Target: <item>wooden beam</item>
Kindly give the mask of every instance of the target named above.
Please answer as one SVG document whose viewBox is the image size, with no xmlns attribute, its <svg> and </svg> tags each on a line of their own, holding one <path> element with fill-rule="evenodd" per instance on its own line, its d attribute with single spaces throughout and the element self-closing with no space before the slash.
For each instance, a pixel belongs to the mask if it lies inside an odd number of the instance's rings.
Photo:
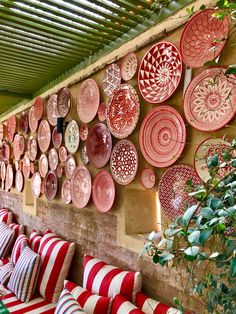
<svg viewBox="0 0 236 314">
<path fill-rule="evenodd" d="M 32 95 L 30 94 L 24 93 L 14 92 L 6 90 L 0 90 L 0 96 L 8 96 L 20 98 L 25 99 L 31 99 L 32 97 Z"/>
</svg>

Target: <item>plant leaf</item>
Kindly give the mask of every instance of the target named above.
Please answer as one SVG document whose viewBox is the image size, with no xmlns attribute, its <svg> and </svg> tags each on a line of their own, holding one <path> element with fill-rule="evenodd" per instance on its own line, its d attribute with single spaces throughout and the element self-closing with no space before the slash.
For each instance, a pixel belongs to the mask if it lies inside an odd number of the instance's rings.
<svg viewBox="0 0 236 314">
<path fill-rule="evenodd" d="M 183 221 L 185 226 L 187 226 L 191 218 L 195 212 L 198 206 L 197 204 L 196 204 L 192 206 L 187 209 L 183 216 Z"/>
<path fill-rule="evenodd" d="M 195 230 L 197 231 L 193 231 L 188 237 L 188 241 L 192 244 L 194 243 L 198 243 L 198 242 L 201 232 L 199 230 Z"/>
<path fill-rule="evenodd" d="M 199 252 L 199 250 L 200 250 L 198 246 L 193 246 L 188 248 L 184 251 L 186 255 L 192 256 L 196 256 Z"/>
</svg>

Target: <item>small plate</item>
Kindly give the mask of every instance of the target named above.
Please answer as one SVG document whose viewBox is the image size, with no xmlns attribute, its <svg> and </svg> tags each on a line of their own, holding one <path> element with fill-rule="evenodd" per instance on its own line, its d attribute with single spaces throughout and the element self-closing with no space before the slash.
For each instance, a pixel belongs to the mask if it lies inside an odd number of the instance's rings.
<svg viewBox="0 0 236 314">
<path fill-rule="evenodd" d="M 22 133 L 25 134 L 28 132 L 29 124 L 29 122 L 28 113 L 23 111 L 22 113 L 21 111 L 19 122 L 19 128 Z"/>
<path fill-rule="evenodd" d="M 119 67 L 117 64 L 113 63 L 113 64 L 108 65 L 105 71 L 105 72 L 102 85 L 103 86 L 103 90 L 106 95 L 110 97 L 113 93 L 113 92 L 121 83 L 121 72 Z"/>
<path fill-rule="evenodd" d="M 80 136 L 79 127 L 76 121 L 75 120 L 71 120 L 67 126 L 66 128 L 65 135 L 65 146 L 67 149 L 69 153 L 73 154 L 77 152 L 79 146 L 80 140 Z"/>
<path fill-rule="evenodd" d="M 58 133 L 57 131 L 57 127 L 54 127 L 54 128 L 52 132 L 52 142 L 55 148 L 57 149 L 61 146 L 62 142 L 62 133 Z"/>
<path fill-rule="evenodd" d="M 63 146 L 59 148 L 59 158 L 61 162 L 65 162 L 67 157 L 67 149 Z"/>
<path fill-rule="evenodd" d="M 134 52 L 130 52 L 132 53 L 129 53 L 122 59 L 121 64 L 121 76 L 123 80 L 127 81 L 132 79 L 136 73 L 138 68 L 138 62 L 136 54 Z"/>
<path fill-rule="evenodd" d="M 34 106 L 32 106 L 29 111 L 29 127 L 31 132 L 34 133 L 35 133 L 38 127 L 38 121 L 39 121 L 35 116 L 35 110 Z"/>
<path fill-rule="evenodd" d="M 34 115 L 37 120 L 40 120 L 42 118 L 44 111 L 44 99 L 42 97 L 38 96 L 38 98 L 37 96 L 34 102 Z"/>
<path fill-rule="evenodd" d="M 85 125 L 80 126 L 80 138 L 82 141 L 86 141 L 88 134 L 89 130 L 88 126 L 84 124 Z"/>
<path fill-rule="evenodd" d="M 64 168 L 66 177 L 69 179 L 72 179 L 76 166 L 76 162 L 73 156 L 69 155 L 68 155 L 66 159 Z"/>
<path fill-rule="evenodd" d="M 84 208 L 88 203 L 91 195 L 92 182 L 90 174 L 88 170 L 85 166 L 81 165 L 75 169 L 71 185 L 71 195 L 72 201 L 75 206 L 80 209 Z"/>
<path fill-rule="evenodd" d="M 153 188 L 155 184 L 156 178 L 154 171 L 150 168 L 147 168 L 143 169 L 143 170 L 141 174 L 140 180 L 142 185 L 145 189 L 151 189 Z"/>
<path fill-rule="evenodd" d="M 58 179 L 56 175 L 53 171 L 49 171 L 46 176 L 45 181 L 45 195 L 47 199 L 51 201 L 52 200 L 56 197 L 57 192 L 58 188 Z"/>
<path fill-rule="evenodd" d="M 15 186 L 17 191 L 20 192 L 22 191 L 24 184 L 24 178 L 22 173 L 19 169 L 17 172 L 16 170 L 15 181 Z"/>
<path fill-rule="evenodd" d="M 21 156 L 24 152 L 25 148 L 25 139 L 23 135 L 20 135 L 17 133 L 14 138 L 13 145 L 13 153 L 16 160 L 19 160 Z"/>
<path fill-rule="evenodd" d="M 70 110 L 71 104 L 71 95 L 70 91 L 67 87 L 62 87 L 58 93 L 57 106 L 57 111 L 59 116 L 63 118 L 65 118 L 68 114 Z"/>
<path fill-rule="evenodd" d="M 38 150 L 37 140 L 34 136 L 30 136 L 27 144 L 27 148 L 28 156 L 31 161 L 34 161 L 36 159 Z"/>
<path fill-rule="evenodd" d="M 48 164 L 48 160 L 46 155 L 44 154 L 42 154 L 39 159 L 39 172 L 42 178 L 45 178 L 47 174 L 49 165 Z"/>
<path fill-rule="evenodd" d="M 62 185 L 61 194 L 62 199 L 65 204 L 69 204 L 71 201 L 71 182 L 68 180 L 64 180 Z"/>
<path fill-rule="evenodd" d="M 23 174 L 25 179 L 29 178 L 30 174 L 30 161 L 29 157 L 25 154 L 24 158 L 23 159 Z"/>
<path fill-rule="evenodd" d="M 55 126 L 56 126 L 57 122 L 57 117 L 58 119 L 59 115 L 57 108 L 57 104 L 58 96 L 57 94 L 52 94 L 48 100 L 47 105 L 47 117 L 50 124 L 50 125 Z"/>
<path fill-rule="evenodd" d="M 39 173 L 40 172 L 35 172 L 32 177 L 31 182 L 31 188 L 32 194 L 34 198 L 38 198 L 40 196 L 41 190 L 41 177 Z"/>
<path fill-rule="evenodd" d="M 51 139 L 51 131 L 50 126 L 48 122 L 49 121 L 43 120 L 40 123 L 38 131 L 38 141 L 39 147 L 41 151 L 41 152 L 45 153 L 48 149 L 50 145 Z"/>
<path fill-rule="evenodd" d="M 55 171 L 57 167 L 59 161 L 58 154 L 55 148 L 52 148 L 49 152 L 48 161 L 49 159 L 49 165 L 51 170 Z"/>
</svg>

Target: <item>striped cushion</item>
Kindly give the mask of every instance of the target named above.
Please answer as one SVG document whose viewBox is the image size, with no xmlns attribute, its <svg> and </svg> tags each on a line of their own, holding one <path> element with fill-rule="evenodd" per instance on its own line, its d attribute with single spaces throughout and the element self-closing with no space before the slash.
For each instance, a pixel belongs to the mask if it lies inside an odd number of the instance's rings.
<svg viewBox="0 0 236 314">
<path fill-rule="evenodd" d="M 22 252 L 16 264 L 11 276 L 10 280 L 8 284 L 8 288 L 15 294 L 17 298 L 23 302 L 29 302 L 34 292 L 38 275 L 40 264 L 40 255 L 31 250 L 27 245 Z"/>
<path fill-rule="evenodd" d="M 0 268 L 8 263 L 9 263 L 10 259 L 10 256 L 8 256 L 8 257 L 0 259 Z"/>
<path fill-rule="evenodd" d="M 67 277 L 75 249 L 75 243 L 71 243 L 60 239 L 55 234 L 51 232 L 44 235 L 41 241 L 39 249 L 39 253 L 41 256 L 42 264 L 37 285 L 40 294 L 50 302 L 57 302 L 63 288 L 64 281 Z"/>
<path fill-rule="evenodd" d="M 9 227 L 15 231 L 15 237 L 17 238 L 19 235 L 24 233 L 24 226 L 19 224 L 14 223 L 10 223 L 9 226 Z"/>
<path fill-rule="evenodd" d="M 38 253 L 39 248 L 42 237 L 36 230 L 33 230 L 31 234 L 30 235 L 30 245 L 31 249 L 37 253 Z"/>
<path fill-rule="evenodd" d="M 14 268 L 14 264 L 13 262 L 9 262 L 9 263 L 3 266 L 0 270 L 0 284 L 4 286 L 6 286 L 9 280 Z"/>
<path fill-rule="evenodd" d="M 68 290 L 87 314 L 106 314 L 110 313 L 111 298 L 104 297 L 93 294 L 90 292 L 82 288 L 71 282 L 66 280 L 64 283 L 64 289 Z"/>
<path fill-rule="evenodd" d="M 64 289 L 61 294 L 55 311 L 55 314 L 77 314 L 82 313 L 86 314 L 80 306 L 77 301 L 76 301 L 68 290 Z M 99 314 L 103 314 L 102 312 Z"/>
<path fill-rule="evenodd" d="M 83 287 L 88 290 L 99 295 L 107 297 L 112 297 L 116 294 L 121 294 L 126 297 L 129 301 L 135 300 L 137 292 L 141 290 L 142 280 L 140 272 L 125 271 L 114 266 L 108 265 L 100 260 L 87 255 L 84 258 L 84 266 Z"/>
<path fill-rule="evenodd" d="M 133 304 L 129 301 L 125 299 L 122 295 L 116 295 L 113 301 L 111 314 L 143 314 L 144 312 L 139 309 Z"/>
<path fill-rule="evenodd" d="M 20 255 L 24 248 L 28 245 L 28 241 L 27 237 L 23 234 L 22 234 L 20 235 L 19 235 L 15 242 L 14 246 L 13 247 L 11 256 L 11 260 L 15 265 L 17 261 L 18 260 Z"/>
<path fill-rule="evenodd" d="M 13 216 L 12 212 L 8 211 L 6 208 L 2 208 L 0 211 L 0 222 L 3 222 L 9 225 L 12 222 Z"/>
<path fill-rule="evenodd" d="M 3 223 L 0 223 L 0 257 L 1 259 L 7 256 L 8 253 L 13 243 L 15 234 L 15 231 L 9 228 L 7 224 Z"/>
</svg>

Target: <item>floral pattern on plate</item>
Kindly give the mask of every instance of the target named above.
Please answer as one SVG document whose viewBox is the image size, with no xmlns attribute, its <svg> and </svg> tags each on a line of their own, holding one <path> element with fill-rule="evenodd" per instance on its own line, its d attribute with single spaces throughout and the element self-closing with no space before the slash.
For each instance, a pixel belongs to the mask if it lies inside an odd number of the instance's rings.
<svg viewBox="0 0 236 314">
<path fill-rule="evenodd" d="M 104 92 L 107 96 L 111 96 L 113 92 L 121 83 L 121 72 L 119 67 L 117 64 L 113 63 L 113 64 L 108 65 L 105 71 L 105 72 L 102 85 L 103 87 Z"/>
<path fill-rule="evenodd" d="M 73 121 L 70 121 L 66 128 L 65 135 L 65 146 L 70 153 L 73 154 L 77 152 L 79 146 L 80 140 L 80 134 L 79 127 L 76 121 L 75 120 L 71 120 Z"/>
<path fill-rule="evenodd" d="M 91 195 L 92 183 L 91 177 L 89 172 L 87 168 L 85 166 L 81 165 L 75 169 L 71 185 L 71 195 L 72 201 L 75 206 L 80 209 L 84 208 L 88 203 Z"/>
</svg>

